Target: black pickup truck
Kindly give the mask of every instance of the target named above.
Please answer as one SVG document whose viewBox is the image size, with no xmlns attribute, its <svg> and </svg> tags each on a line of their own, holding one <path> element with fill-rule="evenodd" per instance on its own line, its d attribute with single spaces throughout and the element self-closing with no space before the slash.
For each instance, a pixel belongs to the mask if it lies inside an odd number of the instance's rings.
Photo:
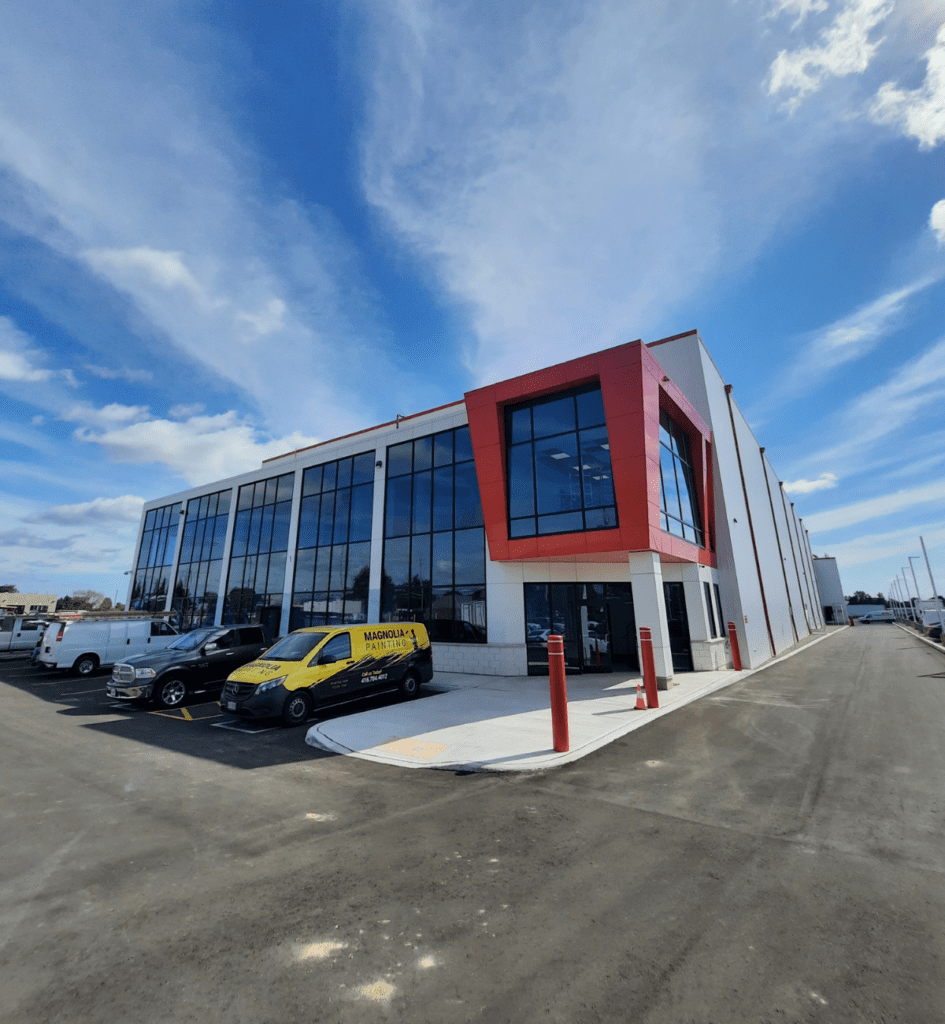
<svg viewBox="0 0 945 1024">
<path fill-rule="evenodd" d="M 107 688 L 108 696 L 123 700 L 153 703 L 159 707 L 168 708 L 178 707 L 189 693 L 204 690 L 220 690 L 229 674 L 239 667 L 258 658 L 270 646 L 260 625 L 233 625 L 200 628 L 182 635 L 165 648 L 158 651 L 133 656 L 114 666 Z"/>
</svg>

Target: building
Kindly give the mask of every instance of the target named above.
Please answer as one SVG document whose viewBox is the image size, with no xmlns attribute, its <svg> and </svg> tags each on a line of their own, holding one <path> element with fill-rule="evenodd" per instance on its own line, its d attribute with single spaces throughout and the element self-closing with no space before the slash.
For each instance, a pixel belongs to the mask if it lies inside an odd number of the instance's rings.
<svg viewBox="0 0 945 1024">
<path fill-rule="evenodd" d="M 813 566 L 815 579 L 822 604 L 822 611 L 825 622 L 829 624 L 844 623 L 848 621 L 848 612 L 837 566 L 836 559 L 828 556 L 815 556 L 813 558 Z"/>
<path fill-rule="evenodd" d="M 652 628 L 657 676 L 668 687 L 675 672 L 717 669 L 731 663 L 725 623 L 735 623 L 743 666 L 759 666 L 824 624 L 807 532 L 696 331 L 648 344 L 632 342 L 469 392 L 459 401 L 269 460 L 258 470 L 150 502 L 145 506 L 129 596 L 129 608 L 172 611 L 181 625 L 250 620 L 263 622 L 274 636 L 310 624 L 419 619 L 428 623 L 439 669 L 511 675 L 546 672 L 548 632 L 563 632 L 569 672 L 634 671 L 638 666 L 638 625 Z"/>
<path fill-rule="evenodd" d="M 10 593 L 0 593 L 0 612 L 9 615 L 19 616 L 26 615 L 47 615 L 55 613 L 58 600 L 57 594 L 27 594 L 14 592 Z"/>
</svg>

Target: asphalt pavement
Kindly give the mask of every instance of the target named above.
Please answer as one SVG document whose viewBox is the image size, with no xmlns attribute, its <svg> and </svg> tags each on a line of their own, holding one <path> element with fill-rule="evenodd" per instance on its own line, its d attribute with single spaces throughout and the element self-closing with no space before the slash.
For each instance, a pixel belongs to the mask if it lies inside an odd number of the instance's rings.
<svg viewBox="0 0 945 1024">
<path fill-rule="evenodd" d="M 369 1024 L 388 1021 L 509 1024 L 801 1024 L 941 1024 L 945 1013 L 945 656 L 906 631 L 880 625 L 846 630 L 676 709 L 570 763 L 530 772 L 416 771 L 308 746 L 302 728 L 233 731 L 212 702 L 191 703 L 186 716 L 135 711 L 103 700 L 104 680 L 37 673 L 13 661 L 0 663 L 0 1023 L 5 1024 L 178 1024 Z M 390 704 L 389 696 L 363 705 L 370 712 Z"/>
</svg>

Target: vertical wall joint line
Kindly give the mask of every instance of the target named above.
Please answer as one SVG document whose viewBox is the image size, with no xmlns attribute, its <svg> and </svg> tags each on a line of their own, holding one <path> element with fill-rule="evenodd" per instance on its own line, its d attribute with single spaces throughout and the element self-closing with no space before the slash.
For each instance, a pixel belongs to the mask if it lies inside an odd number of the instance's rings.
<svg viewBox="0 0 945 1024">
<path fill-rule="evenodd" d="M 796 626 L 793 605 L 790 593 L 782 546 L 771 492 L 766 460 L 764 456 L 765 448 L 761 447 L 760 452 L 771 513 L 776 535 L 779 559 L 781 565 L 791 620 L 792 628 L 795 638 L 795 643 L 799 642 L 799 637 Z"/>
<path fill-rule="evenodd" d="M 770 619 L 754 529 L 743 466 L 737 434 L 731 397 L 732 385 L 726 384 L 725 389 L 741 481 L 754 557 L 760 590 L 765 621 L 773 658 L 777 655 Z"/>
</svg>

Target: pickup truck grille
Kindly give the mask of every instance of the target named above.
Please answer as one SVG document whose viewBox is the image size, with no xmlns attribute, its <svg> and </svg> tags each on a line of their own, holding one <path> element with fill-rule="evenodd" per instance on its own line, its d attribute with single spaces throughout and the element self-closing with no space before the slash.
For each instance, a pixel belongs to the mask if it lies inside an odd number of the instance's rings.
<svg viewBox="0 0 945 1024">
<path fill-rule="evenodd" d="M 252 695 L 256 689 L 256 684 L 241 683 L 233 681 L 228 681 L 225 685 L 222 695 L 222 700 L 241 701 L 246 699 Z"/>
<path fill-rule="evenodd" d="M 112 681 L 124 684 L 134 682 L 135 676 L 134 668 L 129 665 L 118 664 L 113 667 L 112 674 Z"/>
</svg>

